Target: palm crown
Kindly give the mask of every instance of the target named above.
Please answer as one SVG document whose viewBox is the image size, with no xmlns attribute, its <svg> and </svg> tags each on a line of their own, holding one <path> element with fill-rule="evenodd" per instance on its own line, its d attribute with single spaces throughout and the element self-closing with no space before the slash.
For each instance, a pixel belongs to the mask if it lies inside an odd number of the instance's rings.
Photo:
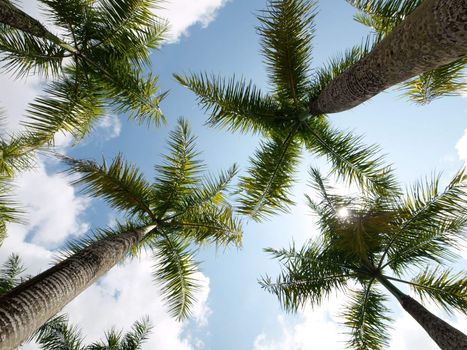
<svg viewBox="0 0 467 350">
<path fill-rule="evenodd" d="M 156 1 L 152 0 L 90 0 L 39 0 L 45 8 L 45 13 L 51 20 L 61 34 L 60 38 L 48 31 L 42 36 L 15 28 L 7 24 L 0 24 L 0 46 L 3 68 L 21 77 L 36 72 L 54 79 L 45 88 L 46 95 L 37 98 L 29 107 L 27 113 L 30 118 L 26 125 L 45 141 L 49 141 L 56 131 L 65 131 L 73 133 L 75 137 L 80 138 L 90 129 L 97 118 L 108 112 L 124 112 L 141 123 L 145 121 L 158 124 L 163 118 L 158 105 L 164 94 L 157 95 L 157 78 L 144 72 L 149 63 L 150 49 L 159 47 L 167 26 L 153 14 Z M 21 10 L 14 8 L 19 16 L 26 15 Z M 9 7 L 14 6 L 6 2 Z"/>
<path fill-rule="evenodd" d="M 402 88 L 404 89 L 411 100 L 421 104 L 426 104 L 441 96 L 447 96 L 458 95 L 466 91 L 467 85 L 465 82 L 465 68 L 467 64 L 467 55 L 453 62 L 422 74 L 402 84 Z M 398 25 L 413 11 L 421 4 L 422 0 L 346 0 L 360 11 L 355 16 L 355 20 L 371 28 L 376 33 L 375 42 L 379 42 Z"/>
<path fill-rule="evenodd" d="M 241 222 L 235 216 L 226 196 L 229 190 L 229 185 L 237 170 L 235 166 L 215 177 L 201 177 L 201 171 L 204 166 L 198 158 L 198 153 L 195 148 L 195 138 L 191 136 L 188 124 L 180 119 L 177 129 L 170 134 L 170 153 L 166 156 L 164 165 L 156 166 L 157 174 L 154 183 L 147 182 L 137 168 L 125 162 L 121 156 L 117 156 L 110 165 L 105 162 L 101 165 L 91 161 L 83 161 L 63 158 L 70 167 L 70 173 L 75 173 L 80 176 L 74 183 L 83 185 L 86 193 L 103 198 L 113 207 L 127 213 L 127 222 L 112 230 L 99 230 L 95 237 L 70 243 L 70 254 L 79 251 L 93 241 L 135 229 L 147 228 L 148 232 L 132 253 L 136 253 L 142 249 L 153 251 L 155 260 L 154 275 L 163 288 L 163 296 L 167 298 L 171 312 L 178 318 L 188 317 L 194 298 L 194 291 L 197 287 L 195 275 L 197 271 L 197 264 L 194 260 L 193 244 L 215 243 L 221 245 L 232 243 L 239 245 L 242 237 Z"/>
<path fill-rule="evenodd" d="M 363 55 L 364 50 L 354 49 L 349 51 L 342 57 L 333 61 L 329 65 L 310 74 L 310 65 L 314 32 L 315 3 L 304 0 L 281 0 L 269 2 L 269 7 L 259 15 L 260 24 L 258 28 L 272 92 L 268 94 L 263 93 L 249 81 L 219 78 L 205 74 L 192 74 L 188 76 L 176 76 L 179 82 L 197 94 L 200 104 L 207 110 L 211 110 L 210 125 L 224 127 L 232 131 L 247 132 L 251 131 L 260 133 L 266 137 L 252 159 L 248 175 L 241 178 L 241 185 L 244 190 L 241 199 L 241 211 L 255 219 L 259 219 L 278 210 L 285 211 L 292 202 L 288 196 L 293 177 L 293 172 L 298 161 L 302 145 L 315 154 L 326 157 L 332 164 L 335 172 L 347 180 L 355 181 L 365 188 L 381 193 L 393 189 L 393 181 L 389 169 L 383 165 L 376 146 L 366 147 L 362 145 L 361 138 L 332 129 L 324 115 L 308 115 L 309 103 L 330 80 Z"/>
<path fill-rule="evenodd" d="M 317 170 L 312 169 L 313 186 L 321 198 L 315 202 L 308 197 L 309 205 L 318 214 L 321 237 L 298 249 L 293 246 L 287 250 L 266 250 L 281 261 L 284 270 L 275 282 L 268 275 L 260 282 L 265 289 L 277 295 L 286 310 L 295 311 L 309 301 L 313 305 L 319 304 L 334 291 L 344 291 L 350 294 L 350 303 L 343 312 L 345 323 L 350 329 L 349 347 L 356 349 L 380 349 L 388 342 L 388 309 L 384 304 L 386 297 L 378 287 L 382 285 L 399 299 L 402 293 L 391 281 L 407 284 L 422 300 L 430 299 L 448 311 L 458 310 L 465 313 L 467 309 L 467 281 L 465 272 L 454 273 L 442 265 L 456 256 L 455 251 L 465 238 L 464 231 L 467 225 L 466 174 L 461 170 L 442 193 L 439 189 L 438 180 L 418 184 L 405 196 L 363 196 L 355 198 L 335 194 Z M 417 269 L 419 274 L 410 279 L 406 278 Z M 351 286 L 355 283 L 361 287 L 354 290 Z M 341 215 L 344 209 L 347 215 Z"/>
</svg>

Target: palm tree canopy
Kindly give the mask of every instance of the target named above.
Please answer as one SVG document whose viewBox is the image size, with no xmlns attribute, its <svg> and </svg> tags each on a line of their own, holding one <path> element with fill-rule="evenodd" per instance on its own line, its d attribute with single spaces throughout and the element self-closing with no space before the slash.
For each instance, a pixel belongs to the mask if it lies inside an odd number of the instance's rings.
<svg viewBox="0 0 467 350">
<path fill-rule="evenodd" d="M 43 37 L 0 23 L 0 50 L 2 54 L 1 64 L 3 69 L 20 77 L 32 74 L 39 74 L 52 79 L 45 89 L 45 94 L 37 98 L 29 107 L 27 114 L 30 120 L 25 124 L 32 130 L 42 134 L 48 140 L 58 131 L 72 132 L 78 140 L 91 129 L 94 121 L 105 113 L 114 112 L 126 113 L 130 119 L 134 119 L 139 123 L 153 123 L 157 125 L 164 120 L 158 105 L 164 94 L 158 94 L 157 77 L 147 74 L 151 49 L 159 47 L 166 31 L 166 23 L 154 14 L 158 1 L 154 0 L 117 0 L 113 1 L 99 0 L 88 1 L 74 0 L 40 0 L 46 15 L 61 34 L 59 38 L 53 34 Z"/>
<path fill-rule="evenodd" d="M 235 217 L 233 208 L 228 199 L 230 184 L 237 171 L 236 165 L 216 176 L 202 176 L 203 164 L 199 159 L 195 144 L 195 138 L 191 134 L 189 126 L 184 120 L 180 119 L 176 130 L 171 132 L 169 144 L 170 152 L 165 157 L 164 163 L 155 167 L 157 173 L 153 183 L 147 181 L 139 170 L 133 165 L 128 163 L 119 155 L 109 164 L 103 160 L 102 164 L 62 157 L 69 166 L 69 172 L 78 175 L 75 184 L 83 185 L 83 191 L 88 194 L 105 199 L 112 207 L 126 213 L 126 222 L 113 229 L 98 230 L 94 237 L 72 242 L 68 247 L 71 254 L 80 250 L 91 242 L 104 237 L 147 227 L 153 227 L 132 253 L 136 254 L 143 249 L 152 250 L 154 257 L 154 277 L 162 287 L 163 296 L 167 298 L 170 311 L 178 318 L 183 318 L 189 315 L 191 306 L 194 301 L 194 292 L 198 286 L 196 278 L 197 264 L 194 258 L 194 246 L 210 243 L 221 245 L 233 244 L 240 245 L 242 237 L 241 221 Z"/>
<path fill-rule="evenodd" d="M 467 65 L 467 57 L 463 57 L 448 64 L 422 74 L 402 84 L 402 87 L 411 100 L 421 104 L 425 104 L 430 102 L 437 98 L 444 96 L 452 96 L 461 94 L 467 90 L 467 85 L 465 82 L 465 69 Z M 354 17 L 356 21 L 371 28 L 375 34 L 375 43 L 381 40 L 395 28 L 420 5 L 421 0 L 348 0 L 349 3 L 360 11 Z"/>
<path fill-rule="evenodd" d="M 350 303 L 342 314 L 350 331 L 349 347 L 353 349 L 381 349 L 388 341 L 388 310 L 384 304 L 386 297 L 380 289 L 380 282 L 391 280 L 406 284 L 423 300 L 431 300 L 449 312 L 455 310 L 465 313 L 467 309 L 467 281 L 465 272 L 454 272 L 444 265 L 456 257 L 456 251 L 465 241 L 465 230 L 467 226 L 467 176 L 464 170 L 459 172 L 444 190 L 440 190 L 437 178 L 417 184 L 405 195 L 382 196 L 378 195 L 362 195 L 356 197 L 337 195 L 317 170 L 312 169 L 313 186 L 320 196 L 318 200 L 308 199 L 309 205 L 317 214 L 321 235 L 319 239 L 311 241 L 300 249 L 293 247 L 281 250 L 267 249 L 273 256 L 281 261 L 283 271 L 276 281 L 267 276 L 260 282 L 265 289 L 277 295 L 284 308 L 289 311 L 294 311 L 309 302 L 314 305 L 322 303 L 333 291 L 350 291 Z M 398 290 L 390 290 L 397 298 Z M 351 288 L 355 283 L 361 287 L 357 289 Z"/>
<path fill-rule="evenodd" d="M 308 113 L 310 97 L 322 88 L 325 79 L 330 79 L 361 56 L 361 50 L 356 48 L 348 55 L 321 69 L 318 74 L 311 75 L 312 42 L 314 36 L 315 2 L 304 0 L 270 0 L 266 9 L 260 13 L 258 31 L 261 38 L 261 46 L 267 69 L 271 93 L 264 93 L 251 82 L 241 79 L 226 79 L 204 74 L 176 75 L 176 79 L 195 93 L 201 106 L 210 112 L 208 123 L 212 126 L 224 127 L 232 131 L 261 133 L 266 139 L 252 158 L 249 173 L 241 179 L 242 193 L 240 211 L 258 220 L 277 211 L 286 211 L 292 202 L 288 197 L 302 145 L 314 154 L 326 157 L 332 165 L 335 173 L 349 181 L 354 181 L 366 189 L 382 192 L 394 190 L 392 175 L 389 168 L 384 166 L 377 147 L 365 147 L 359 137 L 333 129 L 324 115 L 312 116 Z"/>
</svg>

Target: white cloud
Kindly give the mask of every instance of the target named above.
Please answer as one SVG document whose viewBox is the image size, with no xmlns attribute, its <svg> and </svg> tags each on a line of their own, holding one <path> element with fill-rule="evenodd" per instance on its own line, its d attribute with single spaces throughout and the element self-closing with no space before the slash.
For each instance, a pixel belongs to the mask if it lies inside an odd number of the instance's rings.
<svg viewBox="0 0 467 350">
<path fill-rule="evenodd" d="M 464 132 L 463 136 L 461 138 L 457 143 L 455 147 L 456 147 L 457 152 L 459 159 L 463 160 L 467 165 L 467 129 L 465 129 Z"/>
<path fill-rule="evenodd" d="M 97 136 L 102 138 L 106 141 L 117 137 L 120 135 L 122 127 L 121 121 L 117 115 L 105 115 L 98 120 L 97 125 Z"/>
<path fill-rule="evenodd" d="M 162 4 L 163 9 L 156 11 L 157 15 L 167 19 L 170 27 L 169 32 L 169 43 L 177 42 L 182 36 L 188 35 L 188 29 L 194 25 L 199 24 L 204 28 L 208 26 L 211 21 L 213 21 L 219 9 L 223 7 L 229 0 L 172 0 Z"/>
</svg>

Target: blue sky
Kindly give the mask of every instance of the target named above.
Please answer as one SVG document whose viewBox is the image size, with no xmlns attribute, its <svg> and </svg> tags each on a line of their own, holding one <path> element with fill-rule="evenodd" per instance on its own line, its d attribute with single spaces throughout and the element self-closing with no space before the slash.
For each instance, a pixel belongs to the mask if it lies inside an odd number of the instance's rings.
<svg viewBox="0 0 467 350">
<path fill-rule="evenodd" d="M 307 309 L 295 316 L 284 315 L 275 297 L 262 291 L 256 281 L 262 274 L 277 274 L 277 262 L 270 259 L 262 250 L 266 247 L 286 247 L 293 241 L 300 243 L 316 234 L 313 219 L 304 205 L 308 167 L 315 164 L 326 170 L 326 162 L 304 153 L 294 193 L 297 204 L 288 215 L 278 215 L 263 223 L 246 222 L 243 248 L 222 250 L 204 248 L 199 252 L 204 288 L 193 320 L 183 324 L 170 320 L 149 277 L 150 261 L 146 259 L 117 267 L 97 285 L 84 293 L 67 308 L 73 321 L 77 323 L 92 340 L 111 325 L 127 328 L 135 319 L 148 313 L 156 327 L 146 349 L 253 349 L 257 350 L 294 349 L 343 349 L 341 330 L 334 322 L 342 296 L 338 296 L 327 305 L 315 310 Z M 172 77 L 172 73 L 207 72 L 229 77 L 233 75 L 253 80 L 258 87 L 268 90 L 267 78 L 255 29 L 257 11 L 265 7 L 265 0 L 205 0 L 195 3 L 173 0 L 174 5 L 166 14 L 174 24 L 173 40 L 152 55 L 152 70 L 160 76 L 160 88 L 171 92 L 161 106 L 168 120 L 168 128 L 146 128 L 127 122 L 123 116 L 110 116 L 96 128 L 96 133 L 72 149 L 65 139 L 63 150 L 74 157 L 99 159 L 102 155 L 109 159 L 119 152 L 142 168 L 149 179 L 153 176 L 153 165 L 159 161 L 169 131 L 181 115 L 189 120 L 198 139 L 199 148 L 211 171 L 228 168 L 235 161 L 244 170 L 259 141 L 255 135 L 231 134 L 224 130 L 210 129 L 204 125 L 207 116 L 197 105 L 193 94 L 180 86 Z M 365 142 L 380 144 L 387 160 L 394 165 L 401 182 L 407 185 L 420 178 L 443 170 L 445 182 L 467 159 L 467 142 L 459 141 L 465 136 L 467 100 L 462 97 L 440 99 L 427 106 L 417 106 L 409 102 L 394 88 L 356 108 L 330 117 L 334 126 L 364 135 Z M 26 174 L 18 179 L 18 196 L 31 213 L 31 221 L 24 227 L 12 225 L 9 238 L 0 251 L 1 260 L 13 250 L 23 255 L 26 262 L 35 272 L 47 267 L 53 251 L 69 237 L 83 234 L 89 229 L 109 224 L 116 217 L 101 201 L 84 198 L 69 185 L 67 178 L 56 172 L 61 167 L 53 161 L 42 160 L 36 172 Z M 367 30 L 352 20 L 353 10 L 344 0 L 324 0 L 319 2 L 312 66 L 317 67 L 332 57 L 364 39 Z M 413 349 L 414 344 L 423 349 L 437 349 L 417 325 L 401 313 L 398 305 L 391 303 L 396 321 L 392 349 Z M 37 93 L 37 81 L 27 82 L 27 89 L 23 88 L 2 75 L 0 101 L 17 121 L 22 101 Z M 467 331 L 466 318 L 451 320 Z M 30 343 L 25 349 L 36 349 Z M 7 93 L 16 94 L 10 100 Z"/>
</svg>

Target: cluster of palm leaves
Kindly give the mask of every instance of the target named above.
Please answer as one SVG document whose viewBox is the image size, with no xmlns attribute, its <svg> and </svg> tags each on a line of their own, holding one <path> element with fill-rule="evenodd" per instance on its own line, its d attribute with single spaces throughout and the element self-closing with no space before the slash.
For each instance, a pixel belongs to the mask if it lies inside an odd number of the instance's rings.
<svg viewBox="0 0 467 350">
<path fill-rule="evenodd" d="M 105 340 L 92 343 L 91 345 L 83 346 L 83 336 L 78 328 L 69 324 L 68 316 L 64 315 L 58 315 L 39 328 L 31 339 L 36 341 L 42 350 L 103 350 L 107 349 L 122 350 L 138 350 L 142 349 L 142 345 L 147 338 L 150 332 L 152 327 L 148 318 L 144 318 L 140 321 L 136 321 L 133 325 L 131 331 L 124 334 L 113 328 L 105 334 Z M 27 270 L 23 265 L 20 257 L 16 254 L 11 254 L 3 264 L 0 270 L 0 295 L 9 291 L 29 278 L 22 275 Z"/>
<path fill-rule="evenodd" d="M 2 53 L 2 68 L 20 77 L 32 74 L 38 74 L 51 80 L 44 89 L 45 94 L 35 99 L 28 109 L 26 126 L 43 137 L 45 141 L 50 140 L 57 131 L 68 132 L 81 139 L 91 128 L 94 122 L 108 112 L 126 113 L 129 117 L 141 123 L 145 122 L 157 124 L 164 120 L 158 105 L 164 94 L 158 94 L 157 78 L 145 72 L 148 67 L 151 50 L 160 46 L 166 30 L 166 23 L 155 16 L 153 12 L 158 2 L 151 0 L 80 1 L 72 0 L 40 0 L 46 16 L 51 19 L 56 32 L 60 33 L 60 37 L 44 28 L 44 33 L 40 36 L 34 31 L 16 27 L 5 18 L 0 25 L 0 49 Z M 8 2 L 1 6 L 8 6 Z"/>
<path fill-rule="evenodd" d="M 258 30 L 261 37 L 262 51 L 267 67 L 272 92 L 263 94 L 253 83 L 244 80 L 226 79 L 205 74 L 176 75 L 177 80 L 196 94 L 201 105 L 211 112 L 208 125 L 223 127 L 231 131 L 254 132 L 264 135 L 265 139 L 252 157 L 248 175 L 242 177 L 240 186 L 244 190 L 239 211 L 258 220 L 277 211 L 285 211 L 292 202 L 289 196 L 293 180 L 293 175 L 303 147 L 315 155 L 326 157 L 331 164 L 334 172 L 348 182 L 355 182 L 367 190 L 383 193 L 394 189 L 394 180 L 389 167 L 384 165 L 378 147 L 364 145 L 360 137 L 334 129 L 324 115 L 309 115 L 309 102 L 327 83 L 364 55 L 365 50 L 356 48 L 311 74 L 312 41 L 314 36 L 315 2 L 305 1 L 270 1 L 268 8 L 261 13 Z"/>
<path fill-rule="evenodd" d="M 277 295 L 286 310 L 295 311 L 309 302 L 313 305 L 319 305 L 334 292 L 341 291 L 350 296 L 350 302 L 343 312 L 345 323 L 350 329 L 351 336 L 348 347 L 354 349 L 380 349 L 388 345 L 389 310 L 384 304 L 387 298 L 380 288 L 385 288 L 398 299 L 404 295 L 391 282 L 406 284 L 423 300 L 433 301 L 451 314 L 454 310 L 465 313 L 467 309 L 467 286 L 466 271 L 454 272 L 445 265 L 459 258 L 456 253 L 465 241 L 465 230 L 467 226 L 467 174 L 459 172 L 442 192 L 439 187 L 439 179 L 418 183 L 406 195 L 380 196 L 365 194 L 355 197 L 338 195 L 316 169 L 311 169 L 312 185 L 319 197 L 317 201 L 308 197 L 309 206 L 317 214 L 320 230 L 320 237 L 311 241 L 301 248 L 292 247 L 280 250 L 267 249 L 275 258 L 280 260 L 284 272 L 274 281 L 269 277 L 264 277 L 260 283 L 265 289 Z"/>
<path fill-rule="evenodd" d="M 83 186 L 83 191 L 87 194 L 104 199 L 114 208 L 126 214 L 126 221 L 115 228 L 99 230 L 93 236 L 69 243 L 65 256 L 69 256 L 81 250 L 92 242 L 133 230 L 151 228 L 145 236 L 133 250 L 133 256 L 145 249 L 154 252 L 154 279 L 160 283 L 164 297 L 168 300 L 169 309 L 176 318 L 183 319 L 189 315 L 198 284 L 196 278 L 197 264 L 194 258 L 194 245 L 201 245 L 209 243 L 221 246 L 232 244 L 240 246 L 242 238 L 242 227 L 240 219 L 236 218 L 233 207 L 228 200 L 230 184 L 237 171 L 236 165 L 216 176 L 201 176 L 204 165 L 200 160 L 195 145 L 195 140 L 186 121 L 180 119 L 176 130 L 172 131 L 168 142 L 170 152 L 165 157 L 164 165 L 156 165 L 156 176 L 153 183 L 148 182 L 135 166 L 127 162 L 119 155 L 110 164 L 79 160 L 63 157 L 64 162 L 69 165 L 69 172 L 78 176 L 74 183 Z"/>
</svg>

